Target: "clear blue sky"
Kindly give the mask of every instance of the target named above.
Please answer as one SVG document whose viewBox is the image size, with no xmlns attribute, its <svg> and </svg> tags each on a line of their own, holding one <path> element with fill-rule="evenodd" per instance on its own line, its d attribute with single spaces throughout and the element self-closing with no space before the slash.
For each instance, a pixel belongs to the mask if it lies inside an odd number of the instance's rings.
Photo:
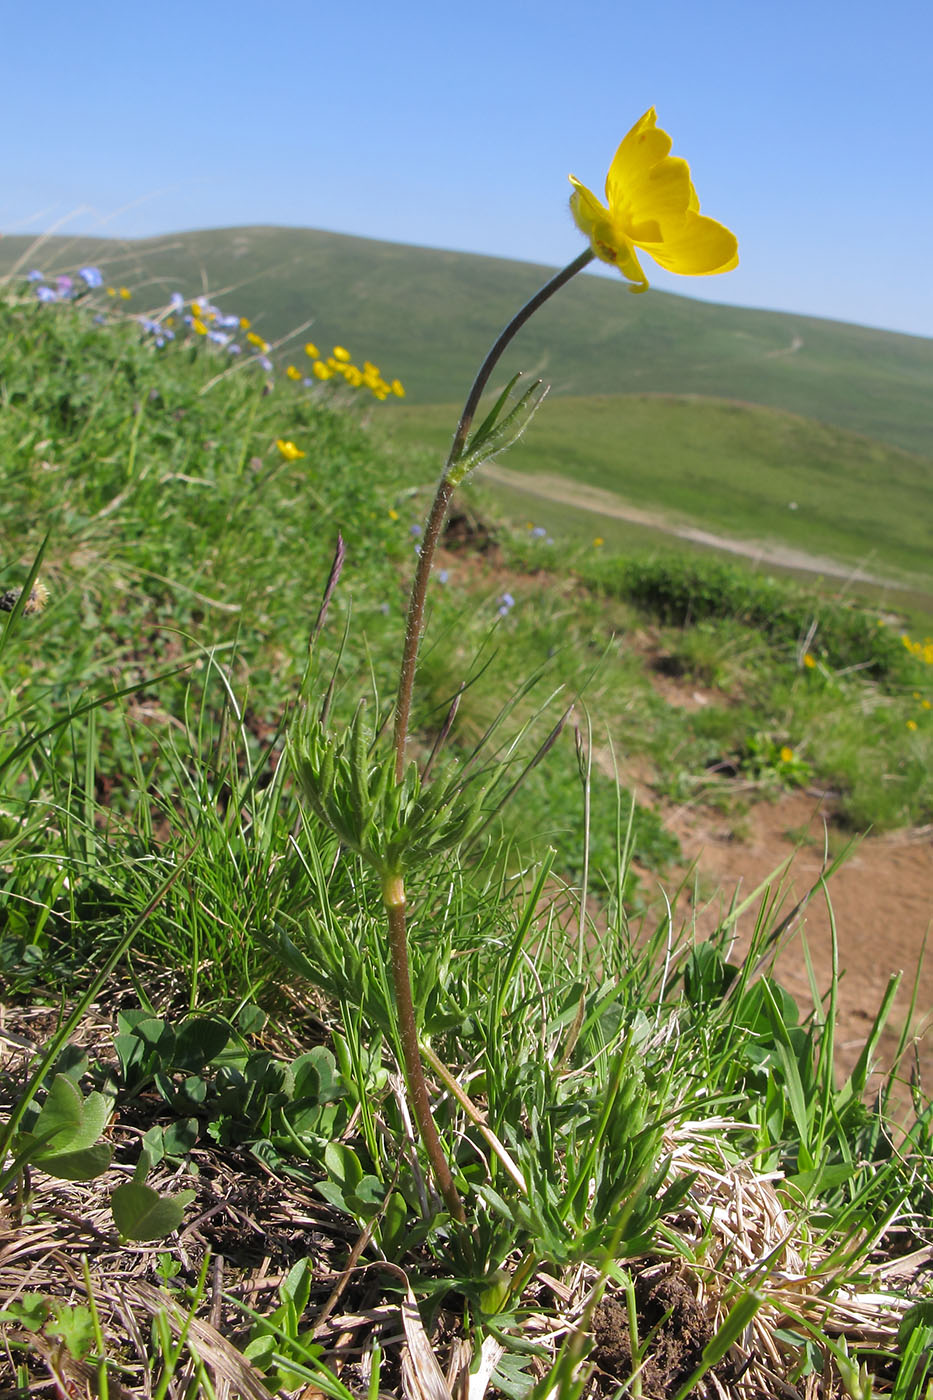
<svg viewBox="0 0 933 1400">
<path fill-rule="evenodd" d="M 931 336 L 933 332 L 933 3 L 925 0 L 675 0 L 665 4 L 567 0 L 485 0 L 343 4 L 330 0 L 89 0 L 81 6 L 53 0 L 35 6 L 7 0 L 0 7 L 4 61 L 0 229 L 8 233 L 46 230 L 76 210 L 63 229 L 122 236 L 254 223 L 306 226 L 561 266 L 583 246 L 567 210 L 570 171 L 601 194 L 607 164 L 624 132 L 651 104 L 691 168 L 704 212 L 728 224 L 739 236 L 741 267 L 724 277 L 677 280 L 644 262 L 653 285 L 713 301 L 794 311 Z"/>
</svg>

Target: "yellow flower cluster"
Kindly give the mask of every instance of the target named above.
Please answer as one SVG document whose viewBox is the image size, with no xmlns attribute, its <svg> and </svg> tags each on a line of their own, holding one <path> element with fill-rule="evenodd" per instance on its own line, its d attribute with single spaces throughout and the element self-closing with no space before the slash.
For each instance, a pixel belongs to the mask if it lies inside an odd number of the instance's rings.
<svg viewBox="0 0 933 1400">
<path fill-rule="evenodd" d="M 309 341 L 304 347 L 306 355 L 312 360 L 311 371 L 321 383 L 340 376 L 352 389 L 366 388 L 381 402 L 391 395 L 401 398 L 405 396 L 404 386 L 397 378 L 390 382 L 384 379 L 378 366 L 366 360 L 361 368 L 354 364 L 349 351 L 343 346 L 335 346 L 329 356 L 323 358 L 316 345 Z M 303 381 L 304 375 L 294 364 L 286 367 L 286 376 L 295 381 Z"/>
<path fill-rule="evenodd" d="M 933 665 L 933 639 L 926 637 L 923 642 L 912 640 L 908 634 L 904 633 L 901 637 L 901 641 L 910 654 L 928 665 Z"/>
</svg>

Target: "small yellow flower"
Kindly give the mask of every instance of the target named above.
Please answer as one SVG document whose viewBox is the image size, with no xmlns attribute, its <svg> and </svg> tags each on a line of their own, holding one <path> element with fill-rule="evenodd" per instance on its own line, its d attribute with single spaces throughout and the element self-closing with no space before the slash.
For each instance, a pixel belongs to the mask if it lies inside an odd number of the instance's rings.
<svg viewBox="0 0 933 1400">
<path fill-rule="evenodd" d="M 319 359 L 319 350 L 313 342 L 307 342 L 304 347 L 305 352 L 311 359 Z"/>
<path fill-rule="evenodd" d="M 793 749 L 786 745 L 785 745 L 780 748 L 779 756 L 782 763 L 788 763 L 792 761 L 794 757 L 794 753 Z"/>
<path fill-rule="evenodd" d="M 326 381 L 332 377 L 334 371 L 330 367 L 320 360 L 316 360 L 312 367 L 312 371 L 317 378 L 322 381 Z"/>
<path fill-rule="evenodd" d="M 268 343 L 261 336 L 256 333 L 251 331 L 246 336 L 247 342 L 260 350 L 264 353 L 270 348 Z"/>
<path fill-rule="evenodd" d="M 345 369 L 344 377 L 350 386 L 356 388 L 360 387 L 363 381 L 363 376 L 361 371 L 354 365 L 348 364 Z"/>
<path fill-rule="evenodd" d="M 109 285 L 106 289 L 106 295 L 110 297 L 117 297 L 117 289 Z"/>
<path fill-rule="evenodd" d="M 123 300 L 128 300 L 131 298 L 132 294 L 130 290 L 124 286 L 119 288 L 119 297 Z"/>
<path fill-rule="evenodd" d="M 906 727 L 911 731 L 915 731 L 919 728 L 916 720 L 912 719 L 908 719 L 906 722 Z"/>
<path fill-rule="evenodd" d="M 699 213 L 699 203 L 686 160 L 670 156 L 672 138 L 658 126 L 655 108 L 651 108 L 621 141 L 606 178 L 607 209 L 574 175 L 569 177 L 575 189 L 569 204 L 577 226 L 588 236 L 594 253 L 602 260 L 616 265 L 635 291 L 645 291 L 648 285 L 634 248 L 644 249 L 664 270 L 683 275 L 709 275 L 729 271 L 738 265 L 737 238 L 723 225 Z"/>
<path fill-rule="evenodd" d="M 389 517 L 393 522 L 398 521 L 399 517 L 399 513 L 395 508 L 390 508 L 388 512 Z"/>
<path fill-rule="evenodd" d="M 593 548 L 599 548 L 603 547 L 604 543 L 604 539 L 598 536 L 593 539 Z"/>
<path fill-rule="evenodd" d="M 925 710 L 929 710 L 933 707 L 933 703 L 928 699 L 924 699 L 921 703 L 921 708 Z"/>
<path fill-rule="evenodd" d="M 333 355 L 336 360 L 343 362 L 348 362 L 352 359 L 350 354 L 343 346 L 335 346 L 333 349 Z"/>
<path fill-rule="evenodd" d="M 298 448 L 295 443 L 289 440 L 277 439 L 275 444 L 280 452 L 285 459 L 291 462 L 298 460 L 305 457 L 306 453 Z"/>
<path fill-rule="evenodd" d="M 244 331 L 248 331 L 251 326 L 251 321 L 246 317 L 240 317 L 239 322 L 239 328 Z"/>
<path fill-rule="evenodd" d="M 286 369 L 286 373 L 287 377 L 294 381 L 298 381 L 302 380 L 303 376 L 302 372 L 295 365 L 289 365 Z"/>
<path fill-rule="evenodd" d="M 191 312 L 194 317 L 202 318 L 202 307 L 199 301 L 196 300 L 191 303 Z"/>
<path fill-rule="evenodd" d="M 204 323 L 197 315 L 192 318 L 192 330 L 197 334 L 203 336 L 207 334 L 207 327 Z"/>
<path fill-rule="evenodd" d="M 808 669 L 812 669 L 816 667 L 817 663 L 816 659 L 811 652 L 806 652 L 803 657 L 803 665 Z"/>
<path fill-rule="evenodd" d="M 402 384 L 398 379 L 394 379 L 389 386 L 392 393 L 399 398 L 405 397 L 405 390 Z"/>
</svg>

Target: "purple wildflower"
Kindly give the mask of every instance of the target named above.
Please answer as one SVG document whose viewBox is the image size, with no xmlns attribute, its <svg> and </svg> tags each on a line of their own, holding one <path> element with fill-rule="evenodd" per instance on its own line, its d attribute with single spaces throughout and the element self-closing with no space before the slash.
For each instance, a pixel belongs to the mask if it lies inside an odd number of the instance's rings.
<svg viewBox="0 0 933 1400">
<path fill-rule="evenodd" d="M 547 533 L 545 527 L 535 526 L 531 532 L 531 537 L 537 539 L 545 537 Z"/>
<path fill-rule="evenodd" d="M 273 372 L 273 366 L 271 361 L 268 357 L 263 355 L 258 357 L 258 364 L 267 372 Z"/>
<path fill-rule="evenodd" d="M 56 285 L 60 297 L 67 297 L 73 288 L 73 281 L 71 277 L 66 275 L 61 275 L 56 278 Z"/>
<path fill-rule="evenodd" d="M 421 536 L 423 532 L 422 527 L 420 524 L 415 523 L 410 526 L 410 533 L 412 537 L 417 538 Z"/>
<path fill-rule="evenodd" d="M 233 343 L 228 346 L 228 352 L 232 355 L 237 355 L 241 353 L 241 345 Z"/>
<path fill-rule="evenodd" d="M 36 296 L 39 301 L 45 303 L 49 303 L 57 301 L 59 297 L 57 292 L 48 286 L 40 286 L 36 288 Z"/>
</svg>

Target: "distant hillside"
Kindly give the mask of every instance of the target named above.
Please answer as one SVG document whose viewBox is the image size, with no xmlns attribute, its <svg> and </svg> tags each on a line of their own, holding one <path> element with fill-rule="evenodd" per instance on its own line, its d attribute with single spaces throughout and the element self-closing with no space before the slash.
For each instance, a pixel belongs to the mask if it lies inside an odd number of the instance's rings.
<svg viewBox="0 0 933 1400">
<path fill-rule="evenodd" d="M 653 395 L 617 395 L 603 397 L 559 397 L 547 402 L 529 431 L 502 461 L 512 475 L 539 474 L 568 480 L 568 502 L 585 487 L 613 493 L 630 506 L 649 510 L 671 525 L 689 524 L 739 539 L 781 542 L 785 547 L 893 578 L 912 578 L 930 585 L 930 530 L 933 519 L 933 460 L 780 410 L 706 398 Z M 432 445 L 441 461 L 456 414 L 454 405 L 407 406 L 387 421 L 398 445 Z M 539 510 L 530 500 L 523 510 L 538 519 Z"/>
<path fill-rule="evenodd" d="M 451 402 L 464 396 L 477 364 L 497 330 L 549 274 L 546 268 L 481 256 L 422 249 L 311 230 L 254 227 L 205 231 L 134 242 L 53 237 L 28 258 L 46 273 L 98 262 L 114 280 L 132 286 L 139 311 L 160 305 L 176 287 L 188 296 L 206 290 L 226 308 L 248 315 L 267 338 L 276 341 L 306 320 L 314 320 L 308 335 L 325 348 L 339 342 L 406 382 L 410 404 Z M 730 399 L 783 409 L 927 456 L 933 456 L 933 341 L 796 315 L 722 307 L 660 292 L 634 297 L 618 282 L 583 274 L 547 306 L 521 334 L 507 364 L 546 376 L 555 395 L 692 394 Z M 0 240 L 0 273 L 11 268 L 35 240 L 19 236 Z"/>
</svg>

